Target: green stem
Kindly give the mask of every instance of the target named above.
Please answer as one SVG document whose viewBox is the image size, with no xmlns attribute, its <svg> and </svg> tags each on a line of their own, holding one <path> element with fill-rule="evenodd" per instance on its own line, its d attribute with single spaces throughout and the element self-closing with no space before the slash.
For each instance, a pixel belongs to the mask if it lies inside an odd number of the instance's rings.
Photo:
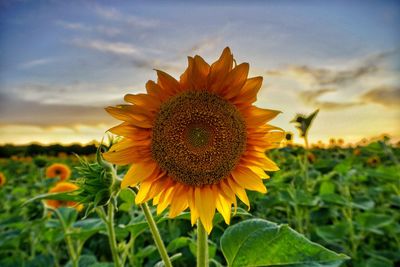
<svg viewBox="0 0 400 267">
<path fill-rule="evenodd" d="M 78 267 L 78 257 L 74 249 L 71 238 L 69 234 L 69 230 L 63 218 L 58 209 L 52 209 L 56 214 L 59 219 L 60 222 L 63 230 L 65 239 L 67 246 L 69 254 L 72 260 L 72 263 L 73 267 Z"/>
<path fill-rule="evenodd" d="M 162 239 L 158 229 L 151 212 L 147 204 L 148 203 L 145 203 L 140 205 L 143 211 L 147 221 L 154 240 L 156 244 L 157 248 L 162 259 L 165 267 L 172 267 L 172 265 Z"/>
<path fill-rule="evenodd" d="M 116 238 L 114 227 L 114 208 L 111 200 L 107 207 L 107 215 L 106 215 L 104 210 L 102 207 L 97 210 L 100 217 L 105 223 L 106 225 L 108 236 L 109 244 L 111 251 L 114 263 L 114 266 L 118 267 L 122 267 L 118 253 Z"/>
<path fill-rule="evenodd" d="M 208 247 L 208 236 L 206 232 L 204 227 L 199 219 L 197 222 L 197 267 L 207 267 L 209 266 Z"/>
</svg>

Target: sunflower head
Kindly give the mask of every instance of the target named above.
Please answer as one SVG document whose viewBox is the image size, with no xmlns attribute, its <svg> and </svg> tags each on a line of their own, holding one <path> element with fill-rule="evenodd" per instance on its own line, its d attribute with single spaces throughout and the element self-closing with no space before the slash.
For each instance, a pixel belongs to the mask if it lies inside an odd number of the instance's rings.
<svg viewBox="0 0 400 267">
<path fill-rule="evenodd" d="M 5 176 L 4 173 L 0 172 L 0 187 L 4 185 L 6 182 L 7 181 Z"/>
<path fill-rule="evenodd" d="M 257 98 L 257 94 L 262 85 L 262 77 L 248 78 L 249 64 L 245 63 L 237 65 L 229 48 L 225 48 L 218 60 L 210 65 L 198 56 L 188 58 L 188 67 L 178 80 L 162 71 L 157 71 L 157 82 L 148 81 L 146 85 L 147 93 L 125 96 L 126 104 L 106 108 L 107 112 L 123 123 L 110 129 L 113 134 L 124 136 L 122 140 L 113 146 L 103 155 L 106 160 L 119 165 L 131 164 L 122 182 L 122 187 L 139 186 L 136 203 L 142 203 L 152 198 L 159 214 L 170 206 L 169 217 L 175 217 L 185 209 L 190 208 L 192 224 L 199 218 L 208 232 L 212 230 L 212 220 L 216 210 L 222 214 L 227 224 L 230 220 L 232 203 L 236 208 L 236 196 L 250 207 L 245 189 L 266 193 L 266 189 L 261 179 L 268 177 L 264 171 L 275 171 L 279 168 L 263 153 L 269 149 L 278 147 L 285 134 L 282 129 L 266 124 L 278 115 L 279 111 L 260 108 L 253 105 Z"/>
<path fill-rule="evenodd" d="M 69 167 L 67 165 L 59 163 L 55 163 L 51 165 L 46 169 L 46 177 L 51 178 L 60 178 L 61 181 L 67 180 L 70 176 L 71 175 L 71 171 Z"/>
<path fill-rule="evenodd" d="M 369 157 L 367 160 L 367 164 L 372 167 L 375 167 L 379 165 L 380 163 L 381 162 L 379 157 L 377 156 L 371 156 L 373 157 Z"/>
<path fill-rule="evenodd" d="M 357 148 L 353 150 L 353 155 L 357 156 L 361 155 L 361 149 L 359 148 Z"/>
<path fill-rule="evenodd" d="M 78 211 L 82 210 L 83 206 L 83 205 L 76 203 L 78 202 L 71 201 L 51 200 L 46 200 L 46 204 L 51 207 L 57 209 L 55 208 L 64 207 L 72 207 L 78 210 Z M 53 187 L 49 190 L 49 193 L 54 193 L 71 192 L 76 190 L 80 188 L 76 185 L 72 183 L 68 182 L 59 182 Z"/>
</svg>

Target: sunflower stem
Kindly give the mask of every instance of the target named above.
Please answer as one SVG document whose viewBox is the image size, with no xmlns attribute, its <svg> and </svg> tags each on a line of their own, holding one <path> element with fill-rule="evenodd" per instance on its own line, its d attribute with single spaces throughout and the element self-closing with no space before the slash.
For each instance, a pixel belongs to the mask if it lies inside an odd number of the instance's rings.
<svg viewBox="0 0 400 267">
<path fill-rule="evenodd" d="M 78 267 L 78 264 L 79 258 L 76 252 L 75 251 L 71 238 L 69 234 L 69 230 L 61 214 L 57 208 L 53 209 L 51 208 L 52 211 L 54 211 L 58 218 L 60 222 L 64 233 L 65 241 L 66 242 L 68 251 L 72 261 L 72 266 L 74 267 Z"/>
<path fill-rule="evenodd" d="M 197 267 L 208 267 L 209 265 L 208 260 L 209 262 L 208 255 L 208 236 L 203 225 L 202 224 L 200 219 L 198 219 L 197 224 Z"/>
<path fill-rule="evenodd" d="M 108 234 L 109 244 L 111 251 L 114 263 L 114 266 L 118 267 L 122 267 L 118 253 L 116 238 L 114 227 L 114 207 L 112 203 L 112 200 L 108 205 L 107 214 L 105 214 L 105 210 L 101 207 L 97 209 L 98 214 L 101 219 L 103 220 L 106 225 L 107 232 Z"/>
<path fill-rule="evenodd" d="M 160 255 L 163 261 L 165 267 L 172 267 L 172 265 L 166 249 L 163 241 L 160 234 L 155 221 L 147 203 L 144 203 L 139 206 L 141 207 L 143 211 L 147 221 L 154 240 Z"/>
</svg>

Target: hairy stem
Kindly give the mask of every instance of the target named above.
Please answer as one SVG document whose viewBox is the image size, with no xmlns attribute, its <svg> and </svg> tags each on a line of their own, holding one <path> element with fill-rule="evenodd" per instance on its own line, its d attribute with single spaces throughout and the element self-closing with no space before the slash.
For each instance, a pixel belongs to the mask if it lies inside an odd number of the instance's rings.
<svg viewBox="0 0 400 267">
<path fill-rule="evenodd" d="M 66 243 L 67 244 L 68 252 L 71 258 L 73 267 L 78 267 L 78 262 L 79 258 L 73 246 L 71 238 L 69 234 L 69 230 L 61 214 L 58 209 L 52 209 L 55 213 L 59 219 L 60 222 L 63 230 Z"/>
<path fill-rule="evenodd" d="M 114 263 L 114 266 L 118 267 L 122 267 L 120 259 L 118 253 L 117 245 L 114 227 L 114 208 L 111 200 L 108 205 L 107 214 L 105 214 L 105 212 L 103 208 L 102 207 L 97 209 L 97 211 L 101 219 L 105 222 L 107 230 L 109 243 Z"/>
<path fill-rule="evenodd" d="M 165 267 L 172 267 L 172 265 L 162 239 L 158 229 L 147 203 L 145 203 L 140 205 L 143 211 L 147 221 L 154 240 Z"/>
<path fill-rule="evenodd" d="M 201 222 L 198 218 L 197 225 L 197 267 L 207 267 L 209 266 L 208 259 L 208 236 L 206 232 L 204 227 Z"/>
</svg>

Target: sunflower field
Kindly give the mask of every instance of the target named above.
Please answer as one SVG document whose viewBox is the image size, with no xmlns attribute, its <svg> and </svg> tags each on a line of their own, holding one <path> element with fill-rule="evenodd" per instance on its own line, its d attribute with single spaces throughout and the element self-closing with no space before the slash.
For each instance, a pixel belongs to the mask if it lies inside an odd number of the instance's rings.
<svg viewBox="0 0 400 267">
<path fill-rule="evenodd" d="M 268 156 L 280 166 L 281 170 L 270 174 L 271 178 L 263 180 L 268 190 L 267 194 L 249 192 L 250 208 L 240 202 L 228 226 L 219 213 L 214 218 L 212 231 L 208 238 L 209 266 L 307 266 L 400 266 L 400 218 L 399 147 L 391 145 L 387 138 L 353 148 L 333 145 L 328 148 L 315 147 L 306 152 L 303 147 L 291 145 L 269 152 Z M 104 203 L 110 200 L 109 192 L 97 192 L 91 203 L 97 203 L 96 207 L 80 206 L 69 196 L 59 194 L 56 199 L 43 199 L 48 192 L 65 192 L 76 188 L 68 188 L 68 183 L 77 184 L 87 171 L 103 173 L 94 155 L 79 159 L 76 155 L 17 157 L 0 159 L 1 182 L 0 193 L 0 266 L 164 266 L 146 219 L 146 213 L 152 213 L 173 266 L 196 266 L 196 230 L 192 228 L 190 214 L 185 211 L 172 220 L 165 211 L 158 215 L 151 202 L 143 206 L 135 205 L 135 190 L 129 188 L 121 190 L 117 196 L 110 196 L 116 208 L 111 214 Z M 113 216 L 115 244 L 110 244 L 107 220 L 104 216 Z M 117 175 L 121 177 L 127 172 L 126 167 L 117 168 Z M 106 179 L 98 179 L 96 183 L 107 183 Z M 60 180 L 65 188 L 55 187 Z M 111 248 L 117 249 L 117 259 Z"/>
</svg>

